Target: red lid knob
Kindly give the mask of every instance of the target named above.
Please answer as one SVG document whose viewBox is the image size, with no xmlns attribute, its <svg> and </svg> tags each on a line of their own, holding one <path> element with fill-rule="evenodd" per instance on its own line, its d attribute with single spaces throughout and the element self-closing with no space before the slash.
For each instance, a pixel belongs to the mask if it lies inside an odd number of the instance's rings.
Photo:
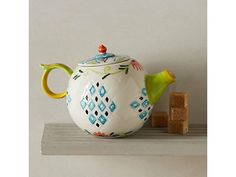
<svg viewBox="0 0 236 177">
<path fill-rule="evenodd" d="M 102 43 L 98 48 L 98 52 L 102 54 L 106 53 L 107 49 Z"/>
</svg>

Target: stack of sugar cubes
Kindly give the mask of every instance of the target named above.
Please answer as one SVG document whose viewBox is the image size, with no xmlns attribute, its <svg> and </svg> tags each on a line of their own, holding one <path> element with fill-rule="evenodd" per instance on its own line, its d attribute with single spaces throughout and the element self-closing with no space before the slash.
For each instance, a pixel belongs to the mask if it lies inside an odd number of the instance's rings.
<svg viewBox="0 0 236 177">
<path fill-rule="evenodd" d="M 170 93 L 170 110 L 169 108 L 170 114 L 168 122 L 168 133 L 186 134 L 188 131 L 189 122 L 188 119 L 189 115 L 188 100 L 188 94 L 184 92 L 174 92 Z"/>
</svg>

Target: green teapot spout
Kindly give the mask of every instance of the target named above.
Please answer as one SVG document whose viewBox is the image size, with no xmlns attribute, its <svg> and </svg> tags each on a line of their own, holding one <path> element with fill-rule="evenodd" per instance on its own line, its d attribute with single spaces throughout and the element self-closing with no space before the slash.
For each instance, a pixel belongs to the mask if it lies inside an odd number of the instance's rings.
<svg viewBox="0 0 236 177">
<path fill-rule="evenodd" d="M 176 78 L 174 74 L 167 70 L 165 70 L 159 73 L 149 75 L 145 75 L 145 84 L 148 98 L 151 105 L 154 105 L 156 102 L 161 96 L 165 91 L 170 84 L 174 82 Z"/>
</svg>

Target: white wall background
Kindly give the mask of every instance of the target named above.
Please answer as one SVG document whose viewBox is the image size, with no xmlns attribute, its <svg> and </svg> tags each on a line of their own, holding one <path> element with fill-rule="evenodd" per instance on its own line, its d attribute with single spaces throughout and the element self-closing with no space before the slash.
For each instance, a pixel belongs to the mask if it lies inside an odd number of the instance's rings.
<svg viewBox="0 0 236 177">
<path fill-rule="evenodd" d="M 150 73 L 158 72 L 168 67 L 177 77 L 177 82 L 168 91 L 185 91 L 190 94 L 190 123 L 207 123 L 207 65 L 206 12 L 206 0 L 98 0 L 30 0 L 30 133 L 30 171 L 32 177 L 77 176 L 106 176 L 104 170 L 114 168 L 113 173 L 125 176 L 125 172 L 137 176 L 156 176 L 160 173 L 166 176 L 173 176 L 175 170 L 181 170 L 180 176 L 190 176 L 194 173 L 198 176 L 206 175 L 206 157 L 153 157 L 149 158 L 127 157 L 100 157 L 46 157 L 40 155 L 40 142 L 44 123 L 51 122 L 71 122 L 64 100 L 54 100 L 45 96 L 41 90 L 40 79 L 42 72 L 39 67 L 39 63 L 52 63 L 59 62 L 64 63 L 73 68 L 82 60 L 94 55 L 99 44 L 104 43 L 110 52 L 117 54 L 126 54 L 138 59 Z M 66 89 L 68 78 L 62 71 L 55 71 L 50 78 L 50 85 L 56 92 Z M 167 111 L 168 107 L 168 92 L 158 101 L 156 109 Z M 168 163 L 177 165 L 171 167 L 172 172 L 167 170 Z M 96 169 L 84 168 L 90 166 L 96 166 Z M 138 168 L 140 170 L 128 170 L 127 165 L 132 169 Z M 185 164 L 193 164 L 187 169 Z M 146 164 L 144 169 L 141 164 Z M 160 162 L 166 163 L 167 167 Z M 136 161 L 140 162 L 138 166 Z"/>
</svg>

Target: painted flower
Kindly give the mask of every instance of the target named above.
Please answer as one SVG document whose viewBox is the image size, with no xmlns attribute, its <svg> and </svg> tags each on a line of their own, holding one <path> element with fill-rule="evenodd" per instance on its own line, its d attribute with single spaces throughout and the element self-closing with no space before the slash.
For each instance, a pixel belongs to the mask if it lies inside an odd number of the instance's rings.
<svg viewBox="0 0 236 177">
<path fill-rule="evenodd" d="M 132 59 L 131 64 L 133 68 L 134 69 L 138 71 L 138 70 L 142 70 L 143 69 L 141 64 L 135 60 L 133 60 Z"/>
<path fill-rule="evenodd" d="M 104 133 L 100 132 L 95 132 L 94 135 L 96 136 L 100 136 L 102 137 L 109 136 Z"/>
</svg>

